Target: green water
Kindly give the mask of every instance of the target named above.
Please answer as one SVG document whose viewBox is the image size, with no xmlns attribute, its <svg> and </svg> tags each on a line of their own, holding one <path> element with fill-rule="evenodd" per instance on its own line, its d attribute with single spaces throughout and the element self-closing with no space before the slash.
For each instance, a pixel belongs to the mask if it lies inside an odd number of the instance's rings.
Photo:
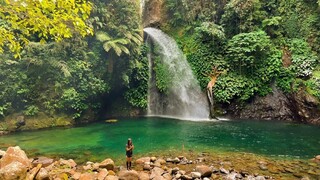
<svg viewBox="0 0 320 180">
<path fill-rule="evenodd" d="M 140 156 L 150 153 L 154 155 L 163 152 L 177 151 L 186 150 L 202 151 L 241 152 L 248 152 L 266 156 L 296 158 L 306 159 L 314 156 L 320 154 L 320 127 L 297 124 L 281 123 L 277 122 L 243 121 L 197 122 L 158 118 L 140 118 L 130 119 L 126 118 L 112 124 L 103 122 L 86 125 L 81 127 L 67 128 L 57 128 L 37 131 L 21 132 L 5 136 L 0 136 L 0 148 L 4 149 L 9 145 L 18 145 L 26 151 L 29 155 L 36 156 L 42 155 L 69 158 L 73 158 L 79 161 L 98 161 L 109 157 L 117 159 L 125 156 L 125 146 L 127 138 L 131 137 L 135 146 L 134 154 Z"/>
</svg>

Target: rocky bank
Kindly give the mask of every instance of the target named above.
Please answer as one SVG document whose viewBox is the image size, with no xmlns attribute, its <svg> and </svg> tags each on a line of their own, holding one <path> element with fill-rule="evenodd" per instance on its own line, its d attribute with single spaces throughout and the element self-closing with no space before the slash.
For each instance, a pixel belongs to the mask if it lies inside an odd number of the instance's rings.
<svg viewBox="0 0 320 180">
<path fill-rule="evenodd" d="M 320 179 L 320 155 L 306 162 L 299 161 L 290 163 L 281 163 L 277 166 L 271 161 L 260 161 L 256 162 L 253 160 L 248 161 L 245 156 L 237 158 L 247 160 L 245 164 L 232 162 L 225 159 L 220 159 L 220 157 L 213 157 L 205 153 L 201 153 L 195 157 L 188 158 L 184 156 L 170 157 L 143 157 L 135 160 L 133 170 L 127 170 L 122 166 L 117 166 L 113 160 L 108 158 L 100 162 L 87 162 L 84 164 L 78 164 L 72 159 L 67 160 L 61 159 L 56 160 L 45 157 L 28 158 L 25 152 L 17 146 L 15 147 L 10 147 L 5 151 L 0 151 L 0 180 L 7 180 L 61 180 L 71 179 L 78 180 L 168 180 L 174 179 L 179 180 L 200 180 L 221 179 L 232 180 L 243 179 L 254 180 L 277 179 L 301 179 L 305 180 L 312 179 Z M 250 164 L 255 164 L 261 171 L 251 172 L 249 168 Z"/>
</svg>

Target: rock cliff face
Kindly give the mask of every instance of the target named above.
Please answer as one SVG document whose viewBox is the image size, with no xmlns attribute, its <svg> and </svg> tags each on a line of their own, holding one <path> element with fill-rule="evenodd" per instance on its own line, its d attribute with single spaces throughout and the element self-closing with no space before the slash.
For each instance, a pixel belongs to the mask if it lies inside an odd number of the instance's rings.
<svg viewBox="0 0 320 180">
<path fill-rule="evenodd" d="M 232 111 L 236 118 L 245 119 L 252 119 L 275 120 L 290 121 L 306 123 L 311 124 L 315 124 L 320 125 L 320 104 L 318 100 L 314 97 L 308 94 L 307 94 L 305 90 L 301 89 L 295 93 L 288 95 L 286 95 L 281 91 L 274 87 L 272 93 L 264 97 L 256 96 L 251 102 L 240 109 L 235 106 L 231 106 L 230 110 Z"/>
<path fill-rule="evenodd" d="M 163 0 L 145 0 L 145 3 L 143 13 L 143 27 L 160 27 L 163 22 L 164 17 L 163 14 L 164 14 L 162 6 L 163 6 Z"/>
</svg>

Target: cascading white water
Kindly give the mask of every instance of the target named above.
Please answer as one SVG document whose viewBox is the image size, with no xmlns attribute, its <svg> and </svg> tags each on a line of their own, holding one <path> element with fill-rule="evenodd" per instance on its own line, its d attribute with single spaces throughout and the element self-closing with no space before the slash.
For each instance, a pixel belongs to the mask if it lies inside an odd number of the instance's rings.
<svg viewBox="0 0 320 180">
<path fill-rule="evenodd" d="M 153 28 L 145 28 L 144 31 L 147 35 L 147 39 L 151 39 L 159 48 L 156 48 L 161 57 L 161 61 L 169 68 L 167 70 L 171 76 L 172 83 L 169 88 L 167 94 L 161 94 L 157 89 L 155 83 L 155 78 L 152 72 L 152 62 L 153 62 L 151 54 L 148 55 L 151 70 L 150 77 L 148 97 L 148 115 L 153 116 L 164 116 L 192 120 L 199 120 L 208 119 L 209 115 L 209 109 L 205 95 L 202 93 L 198 82 L 194 76 L 190 67 L 183 53 L 173 39 L 160 30 Z"/>
</svg>

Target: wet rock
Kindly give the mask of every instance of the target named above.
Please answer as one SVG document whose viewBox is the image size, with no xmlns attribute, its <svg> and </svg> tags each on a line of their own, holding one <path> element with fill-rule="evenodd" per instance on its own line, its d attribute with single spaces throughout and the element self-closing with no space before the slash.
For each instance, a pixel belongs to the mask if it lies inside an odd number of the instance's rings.
<svg viewBox="0 0 320 180">
<path fill-rule="evenodd" d="M 20 162 L 16 161 L 14 162 L 10 162 L 12 163 L 5 165 L 7 166 L 2 166 L 0 170 L 0 179 L 3 180 L 24 180 L 26 179 L 27 171 L 27 166 L 26 166 Z"/>
<path fill-rule="evenodd" d="M 171 180 L 172 178 L 172 177 L 169 173 L 165 173 L 164 175 L 163 173 L 163 178 L 167 180 Z"/>
<path fill-rule="evenodd" d="M 173 162 L 173 159 L 169 158 L 168 159 L 167 157 L 166 162 Z"/>
<path fill-rule="evenodd" d="M 113 170 L 115 165 L 113 160 L 109 158 L 107 159 L 106 159 L 99 164 L 99 168 L 106 168 L 108 170 Z"/>
<path fill-rule="evenodd" d="M 156 167 L 152 169 L 151 172 L 150 179 L 152 179 L 157 176 L 162 176 L 162 175 L 164 172 L 164 170 L 158 167 Z"/>
<path fill-rule="evenodd" d="M 107 180 L 118 180 L 119 178 L 117 176 L 113 175 L 109 175 L 104 179 Z"/>
<path fill-rule="evenodd" d="M 44 168 L 41 168 L 36 176 L 36 178 L 34 179 L 39 180 L 49 180 L 49 175 L 48 171 Z"/>
<path fill-rule="evenodd" d="M 42 167 L 46 167 L 53 163 L 54 161 L 53 159 L 45 157 L 39 157 L 35 158 L 32 162 L 33 166 L 37 166 L 38 164 L 42 164 Z"/>
<path fill-rule="evenodd" d="M 98 174 L 97 177 L 98 180 L 104 180 L 105 178 L 108 174 L 108 170 L 106 169 L 101 169 Z"/>
<path fill-rule="evenodd" d="M 0 168 L 2 168 L 9 164 L 11 164 L 13 162 L 19 162 L 27 168 L 31 167 L 31 163 L 27 156 L 23 150 L 21 150 L 19 146 L 14 146 L 16 147 L 9 147 L 6 152 L 4 156 L 1 158 L 0 163 Z"/>
<path fill-rule="evenodd" d="M 221 167 L 220 170 L 221 173 L 225 174 L 229 174 L 229 171 L 224 168 Z"/>
<path fill-rule="evenodd" d="M 183 175 L 187 174 L 186 173 L 186 171 L 182 170 L 180 170 L 179 173 Z"/>
<path fill-rule="evenodd" d="M 149 180 L 150 178 L 149 174 L 144 172 L 140 172 L 138 174 L 139 176 L 139 180 Z"/>
<path fill-rule="evenodd" d="M 151 157 L 150 160 L 152 162 L 154 162 L 158 159 L 155 157 Z"/>
<path fill-rule="evenodd" d="M 280 90 L 274 86 L 272 87 L 273 91 L 273 92 L 267 95 L 262 97 L 260 96 L 255 96 L 251 103 L 246 105 L 241 111 L 239 115 L 241 119 L 247 119 L 245 118 L 253 119 L 257 119 L 272 120 L 276 119 L 281 120 L 286 120 L 290 121 L 295 118 L 294 112 L 292 112 L 291 108 L 291 104 L 289 100 L 285 94 Z"/>
<path fill-rule="evenodd" d="M 129 170 L 131 171 L 123 170 L 125 171 L 120 171 L 118 175 L 119 179 L 120 180 L 139 180 L 139 176 L 137 172 L 134 170 Z"/>
<path fill-rule="evenodd" d="M 202 177 L 210 177 L 212 173 L 212 169 L 209 167 L 205 165 L 199 165 L 201 166 L 196 166 L 196 171 L 200 173 Z"/>
<path fill-rule="evenodd" d="M 84 173 L 83 175 L 82 173 L 79 179 L 80 180 L 95 180 L 96 178 L 96 174 L 92 173 Z"/>
<path fill-rule="evenodd" d="M 136 164 L 144 164 L 146 162 L 150 162 L 151 160 L 151 158 L 149 157 L 144 157 L 140 158 L 136 160 Z"/>
<path fill-rule="evenodd" d="M 201 173 L 199 172 L 191 172 L 191 174 L 190 174 L 192 178 L 201 178 Z"/>
</svg>

